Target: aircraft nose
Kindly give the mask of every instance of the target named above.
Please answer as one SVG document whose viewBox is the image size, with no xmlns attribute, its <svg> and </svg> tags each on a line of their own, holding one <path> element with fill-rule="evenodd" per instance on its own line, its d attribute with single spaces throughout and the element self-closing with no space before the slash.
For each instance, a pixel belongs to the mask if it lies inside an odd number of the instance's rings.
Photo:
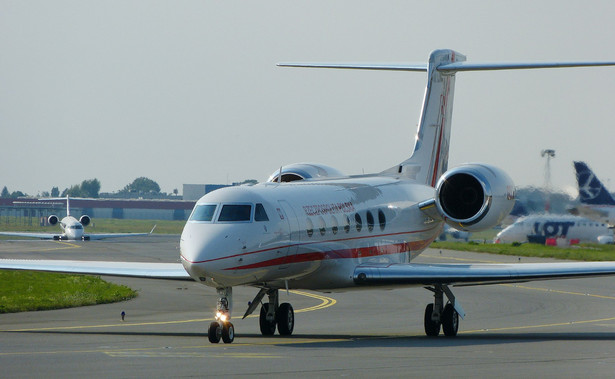
<svg viewBox="0 0 615 379">
<path fill-rule="evenodd" d="M 235 240 L 229 231 L 219 225 L 191 223 L 189 222 L 185 227 L 180 240 L 180 250 L 182 263 L 186 269 L 193 278 L 212 277 L 220 274 L 225 268 L 224 264 L 226 263 L 224 258 L 236 251 L 238 247 L 234 242 Z"/>
</svg>

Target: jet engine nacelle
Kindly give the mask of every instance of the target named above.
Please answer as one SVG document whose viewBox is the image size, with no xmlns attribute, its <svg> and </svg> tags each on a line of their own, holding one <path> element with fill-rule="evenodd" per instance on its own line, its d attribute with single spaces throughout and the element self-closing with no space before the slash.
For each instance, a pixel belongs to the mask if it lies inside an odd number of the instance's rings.
<svg viewBox="0 0 615 379">
<path fill-rule="evenodd" d="M 512 179 L 503 171 L 493 166 L 482 164 L 465 164 L 446 171 L 440 178 L 436 186 L 436 197 L 435 202 L 438 213 L 443 216 L 447 224 L 457 229 L 468 231 L 477 231 L 487 229 L 499 224 L 509 213 L 512 209 L 515 201 L 515 188 Z"/>
<path fill-rule="evenodd" d="M 344 175 L 336 169 L 325 165 L 308 163 L 299 163 L 281 167 L 281 182 L 289 182 L 298 180 L 311 179 L 337 177 L 343 177 Z M 268 182 L 277 182 L 280 171 L 279 169 L 270 175 Z"/>
<path fill-rule="evenodd" d="M 51 225 L 55 225 L 57 224 L 59 220 L 57 216 L 55 215 L 50 215 L 48 218 L 48 223 Z"/>
<path fill-rule="evenodd" d="M 84 226 L 86 226 L 90 224 L 91 218 L 87 215 L 82 215 L 79 220 L 80 223 Z"/>
</svg>

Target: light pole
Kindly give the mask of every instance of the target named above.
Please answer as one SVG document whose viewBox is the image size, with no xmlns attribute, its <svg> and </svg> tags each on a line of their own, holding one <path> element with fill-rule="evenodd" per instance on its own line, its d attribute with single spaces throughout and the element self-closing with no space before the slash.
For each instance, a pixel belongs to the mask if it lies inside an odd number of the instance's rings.
<svg viewBox="0 0 615 379">
<path fill-rule="evenodd" d="M 551 149 L 545 149 L 541 151 L 541 157 L 546 157 L 545 170 L 545 188 L 546 194 L 545 211 L 548 212 L 550 211 L 550 198 L 551 188 L 550 165 L 550 160 L 555 157 L 555 150 Z"/>
</svg>

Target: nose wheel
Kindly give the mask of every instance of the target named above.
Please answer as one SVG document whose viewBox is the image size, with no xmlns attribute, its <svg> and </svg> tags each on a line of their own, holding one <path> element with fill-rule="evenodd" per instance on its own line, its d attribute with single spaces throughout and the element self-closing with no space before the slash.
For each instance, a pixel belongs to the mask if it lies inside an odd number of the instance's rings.
<svg viewBox="0 0 615 379">
<path fill-rule="evenodd" d="M 215 317 L 215 321 L 211 322 L 208 329 L 208 338 L 211 343 L 219 343 L 221 339 L 225 343 L 232 343 L 234 340 L 234 325 L 229 321 L 230 319 L 232 304 L 232 287 L 217 288 L 218 296 L 217 309 Z"/>
<path fill-rule="evenodd" d="M 225 343 L 232 343 L 234 340 L 234 325 L 230 322 L 223 322 L 215 321 L 210 324 L 208 331 L 208 338 L 211 343 L 219 343 L 220 339 Z"/>
</svg>

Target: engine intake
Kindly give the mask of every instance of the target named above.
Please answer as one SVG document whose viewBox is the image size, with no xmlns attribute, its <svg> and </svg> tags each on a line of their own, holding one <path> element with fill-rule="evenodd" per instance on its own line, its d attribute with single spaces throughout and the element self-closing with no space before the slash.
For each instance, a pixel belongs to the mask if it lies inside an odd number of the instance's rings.
<svg viewBox="0 0 615 379">
<path fill-rule="evenodd" d="M 57 216 L 55 215 L 50 215 L 48 218 L 48 223 L 51 225 L 55 225 L 57 224 L 59 220 Z"/>
<path fill-rule="evenodd" d="M 84 227 L 89 225 L 91 221 L 91 218 L 87 215 L 82 215 L 79 220 L 79 221 Z"/>
<path fill-rule="evenodd" d="M 445 172 L 436 185 L 436 196 L 435 203 L 439 214 L 443 216 L 447 224 L 455 228 L 467 231 L 476 231 L 490 228 L 500 223 L 512 209 L 515 199 L 515 190 L 513 181 L 505 172 L 493 166 L 482 164 L 465 164 Z"/>
</svg>

